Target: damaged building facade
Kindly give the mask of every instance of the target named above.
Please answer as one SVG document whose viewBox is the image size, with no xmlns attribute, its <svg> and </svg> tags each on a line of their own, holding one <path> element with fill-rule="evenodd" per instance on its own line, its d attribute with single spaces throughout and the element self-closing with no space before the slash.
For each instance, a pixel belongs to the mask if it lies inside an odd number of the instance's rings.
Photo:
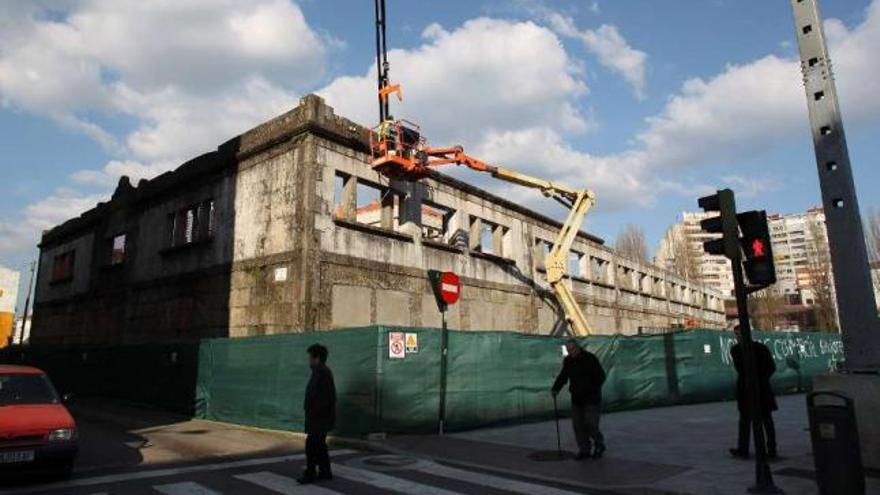
<svg viewBox="0 0 880 495">
<path fill-rule="evenodd" d="M 439 327 L 441 320 L 426 274 L 427 270 L 452 270 L 461 276 L 462 298 L 448 313 L 449 328 L 468 330 L 498 330 L 545 334 L 564 331 L 564 318 L 543 280 L 542 255 L 557 234 L 559 222 L 445 175 L 436 174 L 418 183 L 395 183 L 370 170 L 367 129 L 339 116 L 317 96 L 309 95 L 294 109 L 235 138 L 172 171 L 134 185 L 123 177 L 110 200 L 42 234 L 32 334 L 32 343 L 114 343 L 262 335 L 378 324 L 420 327 Z M 572 247 L 569 282 L 596 333 L 635 333 L 642 327 L 666 327 L 691 323 L 710 328 L 724 325 L 722 294 L 651 265 L 623 259 L 594 236 L 582 232 Z"/>
</svg>

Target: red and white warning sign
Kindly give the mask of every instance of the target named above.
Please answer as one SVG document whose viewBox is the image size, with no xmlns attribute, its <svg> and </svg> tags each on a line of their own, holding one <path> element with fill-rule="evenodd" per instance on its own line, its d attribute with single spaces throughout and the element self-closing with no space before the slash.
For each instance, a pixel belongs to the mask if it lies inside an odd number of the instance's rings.
<svg viewBox="0 0 880 495">
<path fill-rule="evenodd" d="M 451 305 L 456 303 L 459 298 L 461 289 L 461 285 L 459 277 L 454 272 L 444 272 L 440 278 L 440 296 L 444 302 Z"/>
<path fill-rule="evenodd" d="M 405 358 L 405 336 L 403 332 L 389 332 L 389 344 L 388 346 L 390 359 L 401 359 Z"/>
</svg>

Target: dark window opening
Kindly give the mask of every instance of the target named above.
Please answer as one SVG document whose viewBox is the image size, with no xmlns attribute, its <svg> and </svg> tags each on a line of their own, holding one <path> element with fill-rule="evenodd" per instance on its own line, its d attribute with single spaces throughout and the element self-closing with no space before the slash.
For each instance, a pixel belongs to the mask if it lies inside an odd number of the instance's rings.
<svg viewBox="0 0 880 495">
<path fill-rule="evenodd" d="M 813 57 L 808 60 L 808 65 L 809 67 L 813 67 L 819 63 L 819 59 L 817 57 Z"/>
<path fill-rule="evenodd" d="M 820 134 L 824 136 L 826 136 L 830 135 L 832 131 L 830 126 L 824 126 L 820 128 Z"/>
<path fill-rule="evenodd" d="M 807 25 L 802 28 L 803 35 L 804 34 L 808 34 L 812 32 L 812 27 L 811 25 Z"/>
<path fill-rule="evenodd" d="M 454 213 L 454 210 L 434 203 L 424 202 L 422 206 L 421 216 L 422 234 L 424 238 L 434 240 L 441 241 L 445 239 L 448 233 L 449 223 Z"/>
<path fill-rule="evenodd" d="M 110 265 L 120 265 L 125 261 L 126 241 L 126 234 L 118 234 L 110 240 Z"/>
<path fill-rule="evenodd" d="M 814 97 L 815 101 L 822 101 L 820 100 L 824 99 L 824 91 L 819 91 L 815 93 L 814 92 Z"/>
<path fill-rule="evenodd" d="M 56 256 L 53 261 L 53 265 L 51 282 L 62 282 L 72 280 L 74 273 L 75 251 L 71 250 Z"/>
<path fill-rule="evenodd" d="M 840 198 L 837 198 L 832 201 L 833 206 L 836 208 L 843 208 L 844 206 L 844 200 Z"/>
<path fill-rule="evenodd" d="M 206 200 L 168 215 L 169 231 L 169 247 L 177 247 L 205 241 L 212 239 L 215 230 L 214 219 L 215 209 L 213 200 Z"/>
<path fill-rule="evenodd" d="M 836 161 L 830 161 L 826 163 L 826 167 L 827 171 L 832 172 L 830 171 L 835 171 L 838 169 L 838 165 Z"/>
</svg>

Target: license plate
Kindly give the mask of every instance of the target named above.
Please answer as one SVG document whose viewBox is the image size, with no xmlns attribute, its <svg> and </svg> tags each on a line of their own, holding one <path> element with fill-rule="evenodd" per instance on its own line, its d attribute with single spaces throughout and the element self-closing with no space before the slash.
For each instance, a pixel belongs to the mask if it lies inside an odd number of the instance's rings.
<svg viewBox="0 0 880 495">
<path fill-rule="evenodd" d="M 20 463 L 25 462 L 30 462 L 34 461 L 34 451 L 15 451 L 11 452 L 0 452 L 0 464 Z"/>
</svg>

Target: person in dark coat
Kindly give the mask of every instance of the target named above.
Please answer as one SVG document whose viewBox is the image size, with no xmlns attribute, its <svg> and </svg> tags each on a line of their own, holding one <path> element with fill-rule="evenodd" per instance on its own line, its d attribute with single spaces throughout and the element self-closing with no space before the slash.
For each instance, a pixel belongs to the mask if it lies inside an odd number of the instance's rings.
<svg viewBox="0 0 880 495">
<path fill-rule="evenodd" d="M 314 344 L 308 348 L 309 362 L 311 369 L 311 376 L 306 388 L 304 403 L 305 416 L 306 448 L 306 469 L 302 476 L 297 481 L 301 484 L 306 484 L 321 480 L 328 480 L 332 479 L 330 460 L 326 439 L 328 432 L 335 428 L 336 416 L 336 391 L 332 372 L 326 365 L 328 354 L 327 348 L 319 344 Z"/>
<path fill-rule="evenodd" d="M 753 342 L 753 346 L 757 373 L 757 382 L 759 397 L 759 411 L 757 420 L 763 429 L 766 442 L 766 451 L 768 458 L 777 458 L 777 450 L 775 428 L 772 412 L 778 409 L 774 394 L 769 380 L 776 370 L 775 362 L 771 353 L 767 346 L 759 342 Z M 738 342 L 729 350 L 737 373 L 737 388 L 736 395 L 739 414 L 738 437 L 738 446 L 729 450 L 734 457 L 749 458 L 749 450 L 751 427 L 749 419 L 751 414 L 751 397 L 747 394 L 742 339 L 740 328 L 737 324 L 734 330 Z"/>
<path fill-rule="evenodd" d="M 589 457 L 600 458 L 606 449 L 603 436 L 599 428 L 601 397 L 601 389 L 606 377 L 605 373 L 597 357 L 580 346 L 576 340 L 570 338 L 566 343 L 567 356 L 563 359 L 563 365 L 552 387 L 552 393 L 555 397 L 566 383 L 569 383 L 569 389 L 571 396 L 572 423 L 579 450 L 575 459 L 583 459 Z"/>
</svg>

